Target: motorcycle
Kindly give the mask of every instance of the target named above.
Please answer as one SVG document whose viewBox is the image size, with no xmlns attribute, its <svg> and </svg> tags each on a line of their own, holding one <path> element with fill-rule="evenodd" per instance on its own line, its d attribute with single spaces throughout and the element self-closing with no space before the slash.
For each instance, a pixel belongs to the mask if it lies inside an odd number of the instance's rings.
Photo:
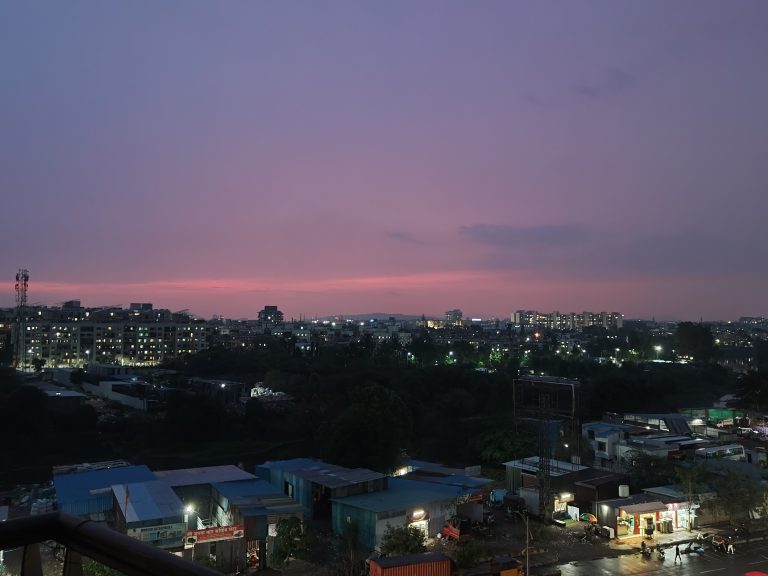
<svg viewBox="0 0 768 576">
<path fill-rule="evenodd" d="M 702 545 L 695 542 L 689 542 L 688 545 L 681 549 L 681 554 L 704 554 L 704 548 Z"/>
<path fill-rule="evenodd" d="M 657 559 L 662 562 L 665 558 L 665 553 L 664 549 L 658 546 L 656 547 L 656 551 Z"/>
</svg>

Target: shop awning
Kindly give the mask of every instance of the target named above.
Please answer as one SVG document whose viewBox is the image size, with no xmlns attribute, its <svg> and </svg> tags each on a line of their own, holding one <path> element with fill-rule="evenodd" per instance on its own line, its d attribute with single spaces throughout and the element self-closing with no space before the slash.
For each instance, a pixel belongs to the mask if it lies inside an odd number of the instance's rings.
<svg viewBox="0 0 768 576">
<path fill-rule="evenodd" d="M 659 501 L 652 502 L 642 503 L 627 506 L 620 509 L 627 514 L 638 514 L 659 511 L 663 511 L 667 510 L 667 506 L 663 503 Z"/>
</svg>

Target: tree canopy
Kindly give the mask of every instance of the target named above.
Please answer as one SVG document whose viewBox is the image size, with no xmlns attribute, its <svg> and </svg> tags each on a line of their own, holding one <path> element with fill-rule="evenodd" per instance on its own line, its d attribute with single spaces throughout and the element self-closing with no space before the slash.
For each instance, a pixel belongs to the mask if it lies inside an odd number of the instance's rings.
<svg viewBox="0 0 768 576">
<path fill-rule="evenodd" d="M 395 527 L 388 525 L 382 537 L 381 546 L 382 553 L 386 555 L 396 556 L 420 553 L 426 551 L 425 535 L 423 531 L 417 527 L 408 525 L 406 526 Z"/>
</svg>

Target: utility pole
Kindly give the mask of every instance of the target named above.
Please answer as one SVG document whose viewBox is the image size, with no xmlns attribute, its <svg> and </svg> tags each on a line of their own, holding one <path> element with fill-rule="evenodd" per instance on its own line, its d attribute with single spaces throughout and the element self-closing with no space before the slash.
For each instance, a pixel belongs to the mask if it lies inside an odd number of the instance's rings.
<svg viewBox="0 0 768 576">
<path fill-rule="evenodd" d="M 539 414 L 540 424 L 539 447 L 538 475 L 539 495 L 539 516 L 546 525 L 550 518 L 551 494 L 550 486 L 551 464 L 551 447 L 548 417 L 549 413 L 549 394 L 541 392 L 539 396 Z"/>
<path fill-rule="evenodd" d="M 529 555 L 530 535 L 527 510 L 525 511 L 515 511 L 515 513 L 522 517 L 525 523 L 526 536 L 525 557 L 525 576 L 529 576 L 530 572 L 529 563 Z"/>
</svg>

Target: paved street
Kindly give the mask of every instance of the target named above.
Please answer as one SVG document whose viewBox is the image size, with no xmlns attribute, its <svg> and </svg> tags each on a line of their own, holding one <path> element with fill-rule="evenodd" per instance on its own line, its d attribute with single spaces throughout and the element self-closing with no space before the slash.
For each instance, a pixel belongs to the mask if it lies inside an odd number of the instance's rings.
<svg viewBox="0 0 768 576">
<path fill-rule="evenodd" d="M 638 554 L 625 555 L 620 557 L 570 563 L 559 566 L 562 576 L 633 575 L 645 575 L 706 576 L 740 576 L 745 572 L 757 570 L 768 572 L 768 543 L 762 541 L 748 545 L 742 544 L 737 547 L 736 555 L 728 555 L 708 550 L 701 554 L 684 554 L 682 563 L 674 564 L 674 547 L 666 549 L 666 559 L 662 561 L 657 560 L 655 555 L 651 558 L 645 558 Z"/>
</svg>

